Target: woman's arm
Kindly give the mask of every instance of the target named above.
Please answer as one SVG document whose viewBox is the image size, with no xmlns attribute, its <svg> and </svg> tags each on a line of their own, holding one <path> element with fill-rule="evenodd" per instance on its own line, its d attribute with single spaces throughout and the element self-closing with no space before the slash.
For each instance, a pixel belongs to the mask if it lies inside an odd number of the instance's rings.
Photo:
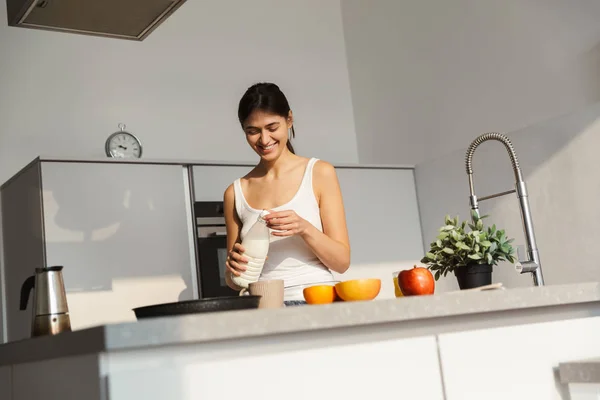
<svg viewBox="0 0 600 400">
<path fill-rule="evenodd" d="M 323 232 L 320 231 L 310 223 L 298 216 L 292 211 L 283 211 L 270 214 L 265 217 L 272 229 L 281 230 L 284 232 L 272 232 L 276 236 L 285 236 L 298 235 L 302 237 L 306 243 L 326 267 L 335 272 L 343 273 L 350 267 L 350 247 L 342 195 L 335 169 L 331 164 L 320 161 L 315 164 L 313 176 L 313 187 L 319 203 Z"/>
<path fill-rule="evenodd" d="M 339 273 L 344 273 L 350 267 L 350 257 L 351 253 L 343 200 L 341 190 L 335 169 L 330 163 L 319 161 L 314 165 L 313 182 L 313 187 L 319 203 L 323 233 L 310 223 L 302 236 L 306 243 L 328 268 Z"/>
<path fill-rule="evenodd" d="M 231 254 L 235 244 L 240 242 L 239 241 L 241 226 L 241 222 L 235 211 L 235 197 L 233 185 L 230 185 L 226 190 L 224 194 L 224 214 L 226 226 L 227 238 L 227 247 L 228 255 Z M 225 274 L 227 286 L 235 290 L 241 290 L 241 288 L 231 281 L 231 273 L 229 262 L 229 257 L 228 257 L 226 273 Z"/>
</svg>

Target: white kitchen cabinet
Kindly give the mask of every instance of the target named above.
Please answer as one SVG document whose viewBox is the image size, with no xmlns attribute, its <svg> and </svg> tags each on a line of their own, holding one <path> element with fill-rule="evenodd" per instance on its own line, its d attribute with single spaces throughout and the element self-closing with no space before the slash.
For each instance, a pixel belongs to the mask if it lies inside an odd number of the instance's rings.
<svg viewBox="0 0 600 400">
<path fill-rule="evenodd" d="M 19 293 L 22 282 L 33 273 L 35 267 L 62 265 L 72 326 L 75 330 L 96 325 L 135 320 L 132 308 L 144 305 L 191 299 L 198 295 L 192 234 L 192 226 L 188 183 L 182 165 L 119 163 L 69 162 L 41 161 L 32 165 L 3 188 L 2 195 L 3 220 L 4 248 L 10 248 L 4 254 L 4 272 L 7 310 L 8 341 L 25 338 L 30 336 L 31 300 L 27 311 L 19 311 Z"/>
<path fill-rule="evenodd" d="M 232 184 L 237 179 L 246 175 L 254 167 L 250 166 L 214 165 L 193 165 L 192 170 L 194 189 L 194 197 L 195 201 L 223 201 L 224 193 L 228 186 Z"/>
<path fill-rule="evenodd" d="M 378 339 L 375 331 L 367 339 L 344 341 L 344 337 L 311 340 L 306 337 L 300 341 L 288 338 L 240 339 L 222 345 L 218 342 L 205 344 L 185 343 L 157 348 L 148 348 L 65 357 L 15 364 L 0 371 L 12 369 L 12 389 L 0 386 L 0 400 L 104 400 L 129 400 L 133 399 L 156 400 L 174 399 L 179 400 L 214 399 L 276 400 L 333 399 L 359 400 L 398 397 L 415 399 L 444 400 L 435 336 L 428 336 L 400 339 Z M 13 397 L 1 397 L 11 393 Z"/>
<path fill-rule="evenodd" d="M 0 369 L 0 400 L 14 400 L 12 396 L 12 366 L 2 366 Z"/>
<path fill-rule="evenodd" d="M 382 286 L 378 299 L 395 297 L 392 277 L 392 273 L 399 270 L 410 268 L 424 256 L 414 177 L 412 168 L 392 168 L 338 167 L 337 173 L 343 195 L 351 247 L 351 266 L 344 275 L 334 274 L 339 280 L 363 278 L 378 278 L 382 280 Z"/>
<path fill-rule="evenodd" d="M 351 247 L 351 268 L 343 275 L 334 273 L 335 278 L 342 280 L 370 277 L 382 279 L 382 288 L 380 298 L 393 297 L 392 272 L 401 269 L 410 268 L 424 256 L 419 214 L 413 168 L 394 167 L 344 166 L 335 166 L 343 196 Z M 222 201 L 225 189 L 238 178 L 244 176 L 251 170 L 253 166 L 197 165 L 193 167 L 193 177 L 195 201 Z"/>
<path fill-rule="evenodd" d="M 411 260 L 423 257 L 423 249 L 413 169 L 381 168 L 341 167 L 336 169 L 344 200 L 348 227 L 352 248 L 352 265 L 357 266 L 364 264 L 384 263 Z"/>
<path fill-rule="evenodd" d="M 423 248 L 413 169 L 409 168 L 391 167 L 387 168 L 352 166 L 341 166 L 336 169 L 344 199 L 345 211 L 352 248 L 352 264 L 358 266 L 365 264 L 403 262 L 409 260 L 420 259 L 423 255 Z M 193 167 L 193 177 L 195 201 L 222 201 L 224 192 L 231 183 L 251 170 L 251 166 L 199 165 Z"/>
<path fill-rule="evenodd" d="M 287 343 L 281 338 L 278 345 L 265 347 L 254 342 L 250 348 L 248 343 L 230 343 L 229 349 L 189 346 L 157 352 L 143 352 L 108 355 L 104 369 L 109 377 L 108 390 L 111 400 L 126 400 L 137 398 L 148 400 L 178 399 L 187 400 L 204 398 L 226 400 L 243 398 L 247 400 L 266 400 L 343 399 L 350 400 L 381 399 L 398 397 L 415 399 L 442 400 L 443 394 L 435 339 L 432 335 L 418 338 L 377 341 L 339 345 L 333 339 L 325 348 L 315 343 L 311 346 Z"/>
<path fill-rule="evenodd" d="M 3 185 L 1 191 L 2 223 L 2 253 L 3 307 L 3 318 L 5 334 L 3 340 L 8 341 L 26 338 L 30 336 L 31 316 L 31 307 L 26 311 L 20 311 L 19 306 L 21 285 L 27 277 L 34 273 L 34 269 L 45 266 L 44 232 L 41 187 L 41 167 L 39 162 L 34 162 L 25 168 L 17 175 Z"/>
<path fill-rule="evenodd" d="M 193 201 L 221 201 L 228 185 L 251 170 L 252 165 L 165 163 L 148 161 L 70 160 L 38 158 L 3 185 L 1 191 L 3 260 L 1 277 L 5 291 L 2 295 L 4 329 L 7 334 L 1 341 L 24 339 L 30 335 L 31 306 L 25 311 L 19 310 L 20 286 L 36 267 L 62 264 L 73 329 L 134 320 L 133 307 L 190 299 L 198 297 L 193 213 Z M 390 271 L 409 265 L 423 255 L 419 216 L 412 168 L 387 167 L 336 166 L 343 195 L 352 250 L 352 266 L 341 279 L 380 277 L 383 282 L 380 298 L 394 296 Z"/>
<path fill-rule="evenodd" d="M 600 384 L 592 383 L 579 383 L 577 384 L 572 384 L 568 385 L 569 389 L 569 397 L 564 397 L 564 400 L 596 400 L 600 399 Z"/>
<path fill-rule="evenodd" d="M 494 399 L 523 399 L 568 400 L 568 388 L 560 383 L 557 370 L 559 363 L 600 356 L 600 343 L 597 339 L 600 328 L 600 317 L 585 318 L 472 331 L 439 335 L 440 358 L 443 371 L 447 400 Z"/>
<path fill-rule="evenodd" d="M 356 265 L 364 264 L 394 262 L 419 259 L 423 256 L 423 250 L 414 176 L 412 168 L 341 166 L 336 169 L 343 195 L 347 221 L 352 247 L 352 263 Z M 250 171 L 253 166 L 197 165 L 192 167 L 195 201 L 222 201 L 224 192 L 229 185 Z"/>
<path fill-rule="evenodd" d="M 19 364 L 12 366 L 12 400 L 59 400 L 107 400 L 103 387 L 104 383 L 101 375 L 99 357 L 95 353 L 81 356 L 69 357 Z"/>
</svg>

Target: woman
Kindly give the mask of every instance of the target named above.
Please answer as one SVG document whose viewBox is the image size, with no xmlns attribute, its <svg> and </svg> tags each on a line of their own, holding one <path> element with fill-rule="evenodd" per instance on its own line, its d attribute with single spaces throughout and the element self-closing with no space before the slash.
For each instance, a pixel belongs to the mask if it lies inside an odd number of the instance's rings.
<svg viewBox="0 0 600 400">
<path fill-rule="evenodd" d="M 329 163 L 296 155 L 290 141 L 295 135 L 293 124 L 293 115 L 286 98 L 277 85 L 270 83 L 259 83 L 249 88 L 239 102 L 238 117 L 249 145 L 260 157 L 258 164 L 245 176 L 237 180 L 226 189 L 224 199 L 228 251 L 226 280 L 229 287 L 240 290 L 231 280 L 231 274 L 239 276 L 247 261 L 242 255 L 244 250 L 240 243 L 247 232 L 257 219 L 262 210 L 270 211 L 265 218 L 272 234 L 268 256 L 259 280 L 284 279 L 284 301 L 286 305 L 304 304 L 302 288 L 314 283 L 332 281 L 332 271 L 343 273 L 348 269 L 350 262 L 350 248 L 342 197 L 335 169 Z"/>
</svg>

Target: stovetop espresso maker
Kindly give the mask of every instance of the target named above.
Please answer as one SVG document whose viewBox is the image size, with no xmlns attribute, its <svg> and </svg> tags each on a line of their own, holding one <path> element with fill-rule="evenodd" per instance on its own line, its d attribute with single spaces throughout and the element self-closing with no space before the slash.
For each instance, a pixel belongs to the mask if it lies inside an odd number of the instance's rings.
<svg viewBox="0 0 600 400">
<path fill-rule="evenodd" d="M 27 278 L 22 285 L 21 289 L 20 304 L 20 310 L 26 310 L 31 291 L 33 290 L 33 315 L 31 336 L 35 336 L 52 335 L 71 330 L 70 320 L 64 283 L 62 273 L 63 266 L 54 266 L 43 268 L 36 268 L 34 275 Z"/>
</svg>

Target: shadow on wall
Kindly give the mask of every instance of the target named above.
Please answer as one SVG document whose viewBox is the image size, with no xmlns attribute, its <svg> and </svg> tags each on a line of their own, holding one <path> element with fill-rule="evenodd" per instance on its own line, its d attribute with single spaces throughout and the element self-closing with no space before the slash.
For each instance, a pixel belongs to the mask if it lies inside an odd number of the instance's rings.
<svg viewBox="0 0 600 400">
<path fill-rule="evenodd" d="M 600 216 L 596 205 L 600 196 L 600 174 L 594 173 L 600 163 L 596 154 L 600 146 L 600 104 L 596 104 L 581 111 L 560 117 L 508 134 L 514 145 L 528 187 L 534 226 L 546 284 L 557 284 L 596 280 L 600 280 L 599 270 L 591 260 L 595 259 L 593 251 L 600 239 L 600 234 L 594 225 Z M 426 250 L 447 214 L 469 218 L 469 191 L 464 159 L 468 142 L 464 148 L 418 165 L 415 171 L 424 242 Z M 514 177 L 507 152 L 499 142 L 486 142 L 477 149 L 473 159 L 473 166 L 476 196 L 480 197 L 514 188 Z M 515 239 L 515 245 L 525 244 L 516 194 L 502 197 L 480 203 L 481 214 L 491 215 L 487 223 L 495 223 Z M 517 275 L 512 265 L 504 264 L 495 269 L 493 280 L 511 287 L 532 285 L 531 275 Z M 438 283 L 440 291 L 457 289 L 455 278 L 450 275 Z"/>
<path fill-rule="evenodd" d="M 597 74 L 600 69 L 600 42 L 586 52 L 577 60 L 581 70 L 578 76 L 581 77 L 580 83 L 581 81 L 582 92 L 585 93 L 588 104 L 592 104 L 600 101 L 600 76 Z"/>
</svg>

